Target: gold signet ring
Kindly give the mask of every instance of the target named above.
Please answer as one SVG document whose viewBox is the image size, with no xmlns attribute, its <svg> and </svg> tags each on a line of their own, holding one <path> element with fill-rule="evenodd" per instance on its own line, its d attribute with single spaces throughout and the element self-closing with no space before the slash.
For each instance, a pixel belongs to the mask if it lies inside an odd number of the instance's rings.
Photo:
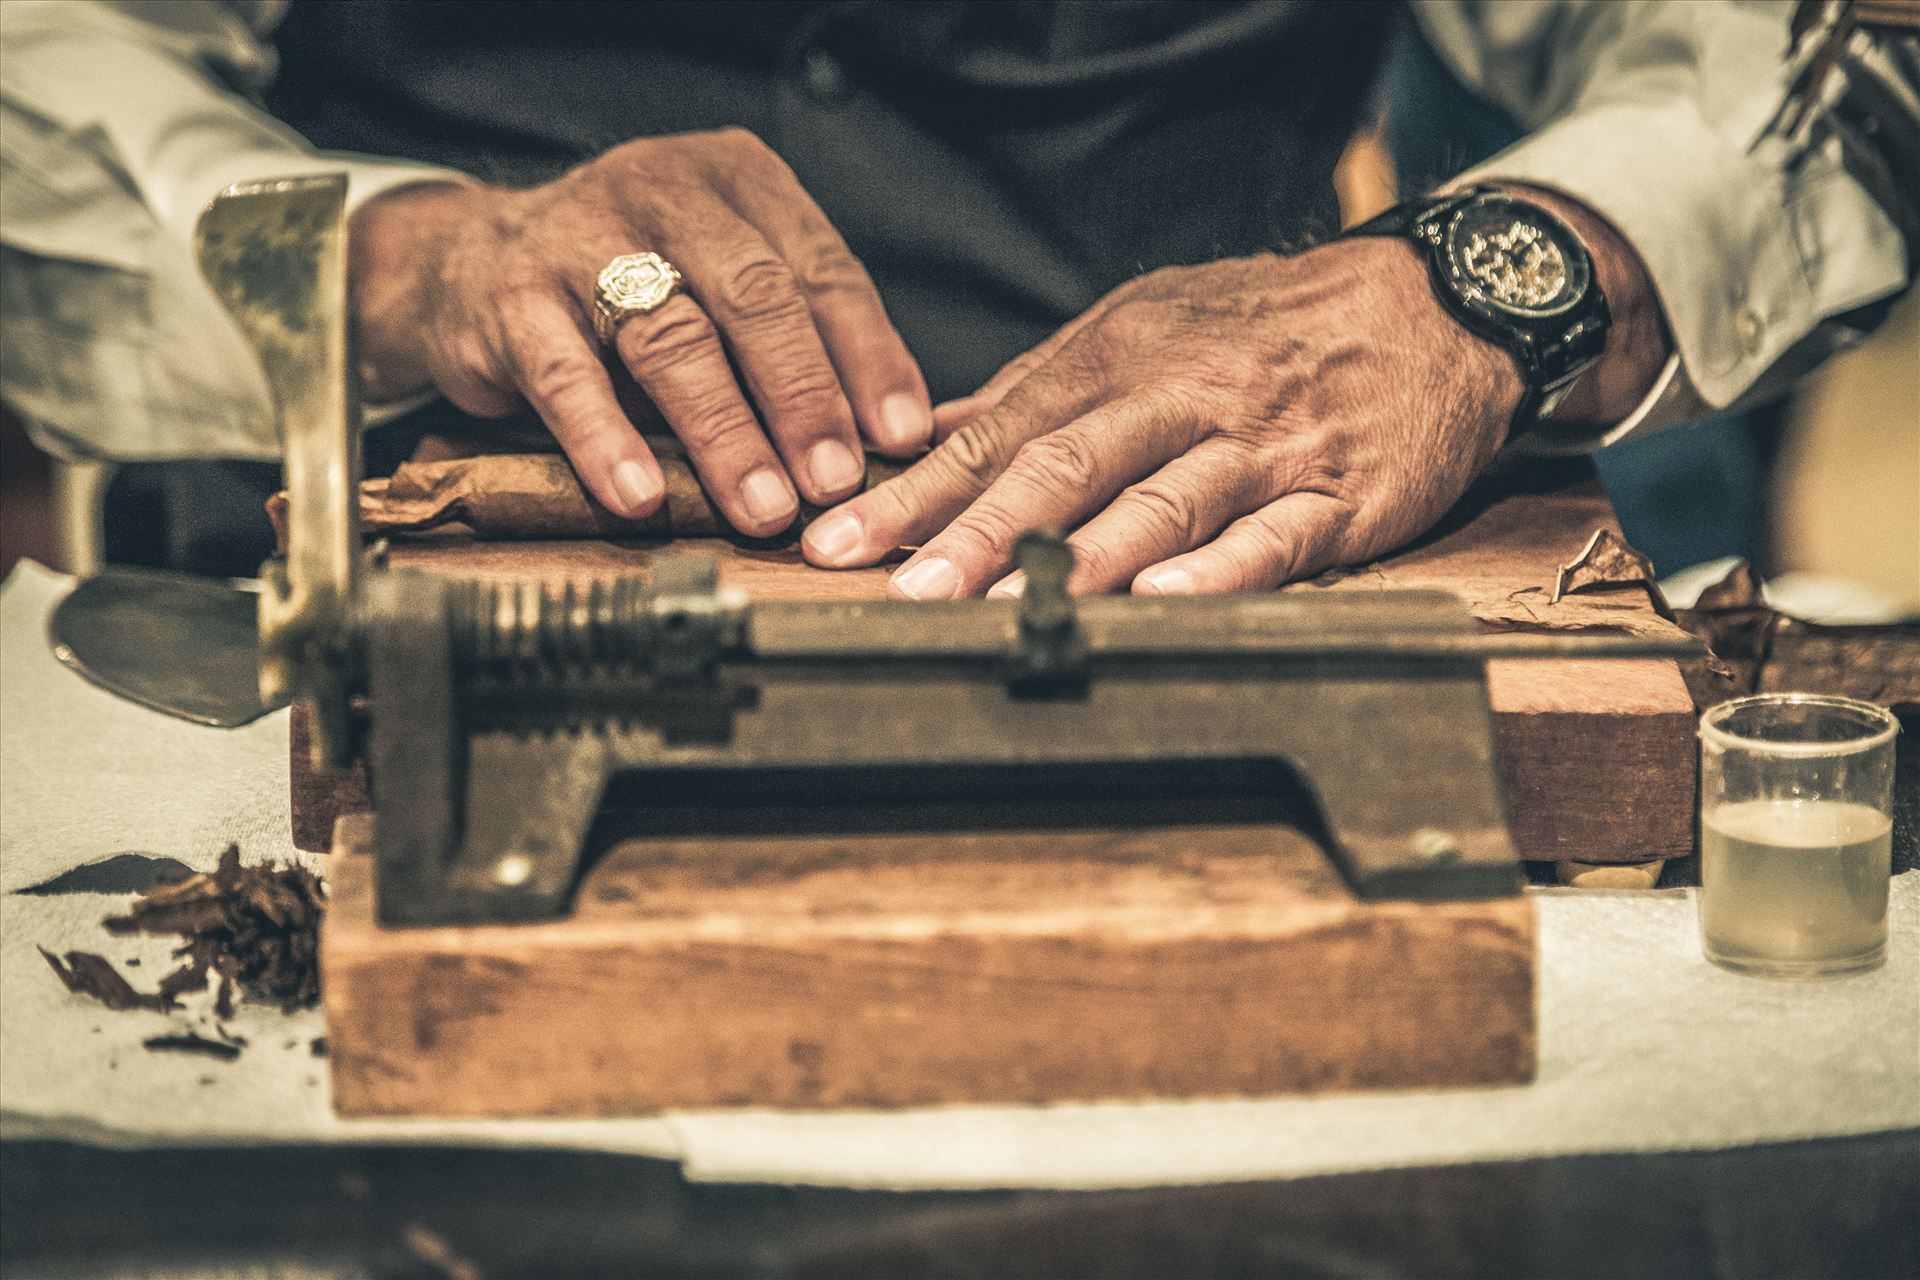
<svg viewBox="0 0 1920 1280">
<path fill-rule="evenodd" d="M 600 273 L 595 284 L 593 309 L 595 331 L 603 344 L 612 345 L 620 323 L 631 316 L 651 312 L 666 302 L 683 280 L 680 273 L 665 259 L 651 251 L 617 256 Z"/>
</svg>

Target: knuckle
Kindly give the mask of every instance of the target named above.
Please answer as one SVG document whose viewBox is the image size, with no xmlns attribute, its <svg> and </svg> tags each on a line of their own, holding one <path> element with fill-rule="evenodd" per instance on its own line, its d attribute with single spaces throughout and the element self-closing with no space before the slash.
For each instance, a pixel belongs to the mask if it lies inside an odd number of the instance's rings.
<svg viewBox="0 0 1920 1280">
<path fill-rule="evenodd" d="M 730 314 L 745 320 L 763 321 L 795 317 L 805 311 L 805 304 L 798 291 L 795 274 L 788 265 L 773 257 L 755 254 L 742 256 L 723 265 L 719 281 L 719 297 Z"/>
<path fill-rule="evenodd" d="M 1196 364 L 1197 382 L 1204 387 L 1237 390 L 1259 387 L 1272 380 L 1270 367 L 1258 352 L 1249 347 L 1230 343 L 1210 343 L 1198 354 Z"/>
<path fill-rule="evenodd" d="M 777 188 L 794 183 L 792 171 L 771 145 L 751 130 L 740 126 L 728 126 L 712 134 L 714 143 L 707 167 L 717 181 L 725 185 L 735 185 L 741 178 L 756 184 L 772 184 Z"/>
<path fill-rule="evenodd" d="M 556 292 L 553 282 L 543 273 L 519 264 L 512 264 L 503 268 L 493 286 L 493 309 L 504 318 L 511 319 L 526 315 L 537 307 L 550 304 Z"/>
<path fill-rule="evenodd" d="M 946 460 L 947 465 L 957 470 L 977 488 L 985 487 L 1002 469 L 1000 440 L 990 429 L 976 421 L 967 424 L 955 432 L 936 452 Z"/>
<path fill-rule="evenodd" d="M 1093 490 L 1101 479 L 1102 467 L 1094 449 L 1084 438 L 1065 432 L 1056 432 L 1032 440 L 1020 447 L 1014 458 L 1014 465 L 1051 489 L 1077 493 Z"/>
<path fill-rule="evenodd" d="M 771 154 L 771 150 L 759 136 L 748 128 L 738 125 L 729 125 L 711 131 L 710 138 L 716 144 L 746 155 Z"/>
<path fill-rule="evenodd" d="M 942 540 L 945 549 L 976 562 L 1001 562 L 1008 558 L 1013 544 L 1026 529 L 1018 518 L 990 494 L 984 494 L 951 523 Z"/>
<path fill-rule="evenodd" d="M 1235 544 L 1231 558 L 1241 584 L 1250 587 L 1274 584 L 1293 577 L 1298 566 L 1302 549 L 1295 538 L 1288 536 L 1267 520 L 1257 519 L 1250 522 L 1246 530 L 1247 536 Z"/>
<path fill-rule="evenodd" d="M 1229 591 L 1255 589 L 1278 582 L 1284 576 L 1273 555 L 1261 549 L 1250 532 L 1248 537 L 1212 549 L 1208 555 L 1224 572 L 1216 579 L 1209 575 L 1209 588 Z"/>
<path fill-rule="evenodd" d="M 1028 351 L 1009 361 L 1000 368 L 989 381 L 989 385 L 1010 386 L 1022 380 L 1039 367 L 1043 362 L 1042 358 L 1033 351 Z"/>
<path fill-rule="evenodd" d="M 850 251 L 826 237 L 820 237 L 810 244 L 797 268 L 797 274 L 809 291 L 818 294 L 868 294 L 874 291 L 870 276 L 862 264 Z"/>
<path fill-rule="evenodd" d="M 530 398 L 549 402 L 563 398 L 582 384 L 584 371 L 582 362 L 575 354 L 537 346 L 524 353 L 521 362 L 521 376 L 522 384 Z"/>
<path fill-rule="evenodd" d="M 1183 489 L 1158 478 L 1148 478 L 1127 489 L 1124 495 L 1135 517 L 1170 544 L 1177 544 L 1184 548 L 1192 545 L 1202 533 L 1197 505 L 1192 496 Z"/>
<path fill-rule="evenodd" d="M 830 366 L 816 360 L 801 360 L 784 368 L 771 407 L 776 415 L 807 427 L 818 427 L 850 420 L 851 415 L 837 376 Z"/>
<path fill-rule="evenodd" d="M 1121 567 L 1120 558 L 1111 547 L 1100 541 L 1068 539 L 1074 558 L 1073 580 L 1077 584 L 1097 584 L 1103 587 L 1130 575 Z"/>
<path fill-rule="evenodd" d="M 709 454 L 748 449 L 760 436 L 758 424 L 745 415 L 736 395 L 728 388 L 698 394 L 686 404 L 685 411 L 675 423 L 675 431 L 690 450 Z"/>
<path fill-rule="evenodd" d="M 619 338 L 630 364 L 644 366 L 657 361 L 666 362 L 684 359 L 704 349 L 713 339 L 712 331 L 704 316 L 692 307 L 668 306 L 650 316 L 628 321 L 621 328 Z"/>
<path fill-rule="evenodd" d="M 1106 339 L 1122 346 L 1139 346 L 1157 341 L 1165 327 L 1162 307 L 1155 300 L 1139 297 L 1130 297 L 1116 302 L 1097 321 L 1097 327 Z"/>
<path fill-rule="evenodd" d="M 1147 392 L 1147 401 L 1163 425 L 1182 422 L 1215 422 L 1221 415 L 1223 396 L 1202 372 L 1188 371 L 1162 378 Z"/>
<path fill-rule="evenodd" d="M 1345 501 L 1346 490 L 1351 488 L 1351 470 L 1337 457 L 1322 452 L 1304 457 L 1293 451 L 1276 450 L 1272 458 L 1272 464 L 1287 492 L 1318 495 Z"/>
</svg>

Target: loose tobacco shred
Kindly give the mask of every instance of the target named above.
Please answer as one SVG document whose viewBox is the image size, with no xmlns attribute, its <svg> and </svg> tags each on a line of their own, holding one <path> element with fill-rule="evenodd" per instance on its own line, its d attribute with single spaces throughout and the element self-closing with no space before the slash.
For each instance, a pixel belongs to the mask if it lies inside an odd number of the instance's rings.
<svg viewBox="0 0 1920 1280">
<path fill-rule="evenodd" d="M 102 955 L 81 951 L 67 951 L 64 959 L 40 947 L 40 952 L 69 991 L 89 996 L 115 1010 L 146 1010 L 163 1013 L 178 1007 L 178 1002 L 166 993 L 143 993 L 135 990 Z"/>
<path fill-rule="evenodd" d="M 313 1006 L 319 997 L 318 924 L 325 907 L 318 877 L 299 865 L 241 865 L 237 845 L 230 845 L 214 871 L 157 887 L 136 900 L 127 914 L 103 922 L 111 933 L 181 934 L 187 941 L 173 953 L 184 963 L 160 982 L 159 994 L 167 999 L 218 981 L 215 1013 L 223 1018 L 231 1015 L 236 987 L 243 996 L 278 1005 L 285 1013 Z"/>
<path fill-rule="evenodd" d="M 159 1035 L 147 1038 L 142 1042 L 144 1048 L 154 1051 L 197 1053 L 223 1061 L 232 1061 L 239 1057 L 245 1041 L 229 1042 L 206 1038 L 190 1032 L 181 1034 Z"/>
<path fill-rule="evenodd" d="M 180 996 L 215 984 L 214 1014 L 223 1020 L 233 1015 L 236 993 L 277 1005 L 286 1013 L 315 1005 L 319 997 L 318 925 L 325 906 L 318 877 L 301 866 L 271 864 L 241 866 L 237 844 L 225 850 L 215 871 L 157 885 L 135 900 L 126 915 L 106 918 L 105 927 L 114 934 L 180 934 L 186 941 L 172 953 L 183 962 L 160 980 L 154 993 L 136 991 L 103 955 L 69 950 L 63 957 L 40 950 L 68 990 L 94 998 L 112 1009 L 166 1012 L 181 1008 Z M 148 1048 L 181 1048 L 148 1041 Z"/>
</svg>

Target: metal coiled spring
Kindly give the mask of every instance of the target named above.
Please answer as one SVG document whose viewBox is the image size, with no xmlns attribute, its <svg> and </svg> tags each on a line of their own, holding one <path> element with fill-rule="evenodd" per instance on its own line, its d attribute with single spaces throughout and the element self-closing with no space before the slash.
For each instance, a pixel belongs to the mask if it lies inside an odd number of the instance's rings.
<svg viewBox="0 0 1920 1280">
<path fill-rule="evenodd" d="M 643 579 L 630 576 L 586 582 L 569 581 L 555 591 L 538 582 L 497 583 L 468 581 L 453 584 L 449 594 L 449 615 L 455 669 L 467 677 L 507 680 L 558 679 L 594 672 L 623 671 L 645 666 L 653 630 L 651 600 Z"/>
<path fill-rule="evenodd" d="M 590 730 L 662 720 L 706 722 L 719 707 L 737 705 L 741 695 L 712 681 L 713 665 L 738 634 L 736 622 L 712 611 L 713 597 L 660 597 L 657 583 L 631 576 L 548 586 L 535 582 L 503 583 L 464 581 L 449 586 L 448 616 L 454 672 L 464 691 L 462 704 L 472 726 L 526 733 Z"/>
</svg>

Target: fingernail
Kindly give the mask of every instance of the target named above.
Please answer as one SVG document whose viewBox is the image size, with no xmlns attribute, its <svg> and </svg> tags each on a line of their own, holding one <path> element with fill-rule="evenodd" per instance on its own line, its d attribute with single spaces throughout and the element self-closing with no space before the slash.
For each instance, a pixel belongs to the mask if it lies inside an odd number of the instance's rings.
<svg viewBox="0 0 1920 1280">
<path fill-rule="evenodd" d="M 1184 569 L 1173 567 L 1155 567 L 1142 572 L 1135 580 L 1134 587 L 1137 592 L 1152 594 L 1179 595 L 1190 595 L 1196 592 L 1197 586 L 1191 574 Z"/>
<path fill-rule="evenodd" d="M 859 485 L 863 472 L 862 463 L 845 444 L 835 439 L 825 439 L 815 444 L 808 454 L 808 468 L 815 487 L 821 495 L 829 497 L 839 496 Z"/>
<path fill-rule="evenodd" d="M 850 556 L 863 542 L 863 531 L 857 517 L 850 512 L 842 510 L 828 513 L 811 523 L 802 534 L 805 547 L 815 560 L 838 563 Z"/>
<path fill-rule="evenodd" d="M 633 515 L 648 508 L 661 493 L 660 480 L 649 473 L 636 461 L 629 459 L 617 463 L 613 469 L 611 479 L 613 489 L 626 508 L 622 514 Z"/>
<path fill-rule="evenodd" d="M 933 428 L 931 413 L 915 396 L 907 393 L 892 393 L 881 402 L 881 427 L 889 445 L 900 448 L 922 447 L 929 442 Z"/>
<path fill-rule="evenodd" d="M 892 577 L 890 584 L 907 597 L 918 600 L 935 600 L 951 598 L 958 590 L 960 583 L 959 571 L 950 561 L 939 557 L 931 557 L 906 566 Z"/>
<path fill-rule="evenodd" d="M 797 510 L 797 499 L 790 485 L 783 474 L 771 467 L 761 467 L 751 472 L 742 483 L 740 493 L 742 501 L 750 518 L 758 524 L 769 524 L 784 520 Z"/>
<path fill-rule="evenodd" d="M 1018 598 L 1023 596 L 1027 583 L 1024 571 L 1017 570 L 990 589 L 987 593 L 989 597 L 1000 598 Z"/>
</svg>

